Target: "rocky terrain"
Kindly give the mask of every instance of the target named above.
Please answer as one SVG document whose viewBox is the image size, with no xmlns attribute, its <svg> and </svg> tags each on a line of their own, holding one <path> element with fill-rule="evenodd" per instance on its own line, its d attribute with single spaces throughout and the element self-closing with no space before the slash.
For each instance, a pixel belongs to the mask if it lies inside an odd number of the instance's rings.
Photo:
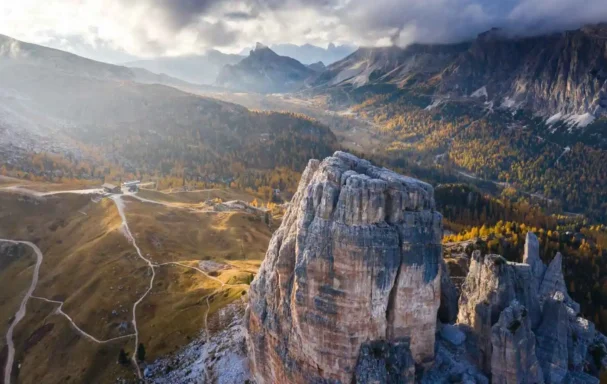
<svg viewBox="0 0 607 384">
<path fill-rule="evenodd" d="M 551 124 L 561 121 L 580 127 L 588 126 L 596 118 L 605 114 L 607 83 L 605 42 L 607 38 L 607 25 L 591 25 L 581 29 L 534 37 L 513 37 L 498 29 L 493 29 L 480 35 L 473 41 L 458 44 L 442 45 L 424 45 L 416 44 L 406 47 L 361 48 L 348 57 L 329 66 L 325 72 L 314 81 L 315 91 L 336 87 L 358 87 L 374 85 L 391 85 L 427 96 L 431 96 L 436 104 L 442 100 L 463 98 L 489 103 L 494 107 L 513 109 L 526 108 L 542 116 Z"/>
<path fill-rule="evenodd" d="M 477 250 L 470 261 L 469 271 L 458 299 L 443 262 L 440 242 L 442 234 L 441 215 L 435 209 L 433 188 L 427 184 L 372 165 L 347 153 L 338 152 L 321 162 L 311 159 L 281 226 L 273 236 L 264 261 L 249 291 L 249 306 L 245 318 L 251 374 L 258 383 L 434 383 L 439 382 L 492 383 L 598 383 L 598 374 L 607 361 L 607 338 L 595 330 L 593 323 L 578 316 L 580 306 L 569 297 L 562 274 L 560 253 L 545 267 L 539 256 L 539 244 L 534 234 L 528 233 L 523 263 L 509 262 L 499 255 L 482 255 Z"/>
</svg>

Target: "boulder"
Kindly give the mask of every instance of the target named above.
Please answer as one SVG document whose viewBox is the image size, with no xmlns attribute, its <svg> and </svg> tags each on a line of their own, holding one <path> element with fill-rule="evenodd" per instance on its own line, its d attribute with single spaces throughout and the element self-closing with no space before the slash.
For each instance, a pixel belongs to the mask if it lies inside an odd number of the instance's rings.
<svg viewBox="0 0 607 384">
<path fill-rule="evenodd" d="M 311 160 L 303 174 L 299 185 L 281 225 L 272 238 L 265 258 L 249 292 L 249 307 L 245 321 L 248 332 L 248 348 L 251 369 L 257 383 L 353 383 L 362 345 L 379 340 L 392 344 L 407 338 L 412 359 L 417 364 L 425 364 L 433 361 L 437 314 L 440 301 L 442 216 L 436 212 L 432 186 L 372 165 L 367 161 L 343 152 L 338 152 L 323 161 Z"/>
<path fill-rule="evenodd" d="M 455 325 L 446 324 L 441 327 L 440 332 L 440 337 L 445 340 L 452 344 L 457 346 L 462 345 L 466 340 L 466 334 Z"/>
</svg>

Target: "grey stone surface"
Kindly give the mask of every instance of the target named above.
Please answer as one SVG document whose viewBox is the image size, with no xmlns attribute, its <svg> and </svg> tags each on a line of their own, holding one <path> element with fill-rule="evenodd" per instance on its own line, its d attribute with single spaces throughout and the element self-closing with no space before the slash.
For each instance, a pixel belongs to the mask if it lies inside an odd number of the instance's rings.
<svg viewBox="0 0 607 384">
<path fill-rule="evenodd" d="M 553 296 L 546 299 L 543 306 L 542 321 L 536 332 L 537 338 L 537 357 L 544 373 L 544 379 L 547 384 L 554 384 L 563 383 L 568 371 L 568 346 L 569 316 L 565 302 L 565 296 L 560 292 L 556 292 Z"/>
<path fill-rule="evenodd" d="M 458 326 L 450 324 L 443 324 L 440 329 L 440 337 L 444 340 L 456 346 L 462 345 L 466 340 L 466 336 L 464 332 L 460 330 Z"/>
<path fill-rule="evenodd" d="M 569 360 L 569 368 L 575 371 L 583 371 L 586 362 L 589 357 L 588 352 L 589 348 L 594 341 L 596 334 L 595 325 L 586 319 L 576 316 L 570 310 L 569 315 L 568 346 Z"/>
<path fill-rule="evenodd" d="M 408 339 L 411 356 L 416 363 L 425 364 L 433 361 L 437 313 L 441 295 L 439 270 L 442 257 L 442 216 L 434 210 L 433 188 L 428 184 L 395 173 L 343 152 L 338 152 L 320 162 L 312 159 L 304 172 L 297 191 L 279 229 L 272 238 L 264 261 L 249 291 L 249 311 L 245 321 L 249 335 L 248 344 L 250 364 L 257 383 L 352 383 L 361 346 L 375 340 L 390 342 Z"/>
<path fill-rule="evenodd" d="M 536 289 L 539 293 L 541 283 L 543 279 L 546 268 L 539 255 L 540 250 L 539 247 L 539 242 L 537 236 L 532 232 L 527 232 L 526 239 L 524 248 L 523 263 L 524 263 L 529 265 L 536 282 Z"/>
<path fill-rule="evenodd" d="M 527 314 L 532 328 L 538 324 L 540 318 L 538 297 L 535 282 L 528 265 L 509 262 L 499 255 L 491 255 L 481 256 L 480 251 L 475 251 L 472 256 L 469 272 L 463 285 L 459 302 L 458 323 L 470 327 L 471 332 L 475 335 L 480 353 L 480 367 L 488 374 L 491 370 L 491 341 L 492 327 L 498 320 L 501 313 L 515 299 L 527 308 Z"/>
<path fill-rule="evenodd" d="M 495 383 L 596 383 L 595 378 L 586 373 L 596 374 L 607 359 L 596 358 L 598 349 L 607 353 L 607 338 L 595 330 L 593 324 L 576 316 L 580 308 L 567 294 L 559 253 L 547 268 L 539 259 L 539 243 L 532 233 L 528 234 L 523 263 L 508 262 L 502 256 L 473 253 L 459 299 L 447 272 L 441 253 L 442 217 L 435 211 L 432 186 L 373 165 L 349 154 L 337 152 L 323 161 L 310 161 L 281 225 L 272 238 L 264 261 L 249 291 L 249 308 L 245 319 L 250 366 L 257 383 L 331 384 L 413 382 L 413 374 L 420 383 L 489 383 L 488 376 Z M 449 324 L 456 314 L 457 324 Z"/>
<path fill-rule="evenodd" d="M 543 372 L 538 362 L 536 354 L 536 339 L 531 327 L 527 311 L 518 301 L 514 300 L 501 314 L 498 321 L 492 328 L 492 336 L 491 375 L 493 384 L 543 383 Z"/>
<path fill-rule="evenodd" d="M 379 340 L 363 344 L 361 347 L 355 372 L 355 376 L 353 384 L 367 384 L 371 383 L 382 384 L 399 383 L 406 384 L 415 382 L 415 363 L 410 353 L 408 341 L 392 342 L 388 342 Z"/>
<path fill-rule="evenodd" d="M 448 269 L 444 260 L 441 259 L 440 269 L 441 271 L 441 300 L 438 314 L 439 320 L 443 323 L 453 323 L 457 320 L 459 295 L 457 290 L 449 275 Z"/>
<path fill-rule="evenodd" d="M 563 383 L 570 384 L 598 384 L 600 383 L 599 379 L 583 372 L 569 372 L 565 378 Z"/>
<path fill-rule="evenodd" d="M 579 312 L 580 308 L 578 303 L 577 303 L 569 296 L 562 271 L 562 257 L 561 253 L 557 253 L 553 260 L 550 263 L 547 268 L 540 286 L 540 300 L 544 300 L 553 296 L 557 292 L 561 292 L 564 296 L 564 301 L 566 305 L 573 309 L 577 315 Z"/>
</svg>

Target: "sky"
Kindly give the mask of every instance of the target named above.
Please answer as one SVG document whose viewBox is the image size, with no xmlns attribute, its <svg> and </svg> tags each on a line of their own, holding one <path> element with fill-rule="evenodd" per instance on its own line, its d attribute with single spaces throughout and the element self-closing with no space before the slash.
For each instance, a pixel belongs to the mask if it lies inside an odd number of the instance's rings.
<svg viewBox="0 0 607 384">
<path fill-rule="evenodd" d="M 225 52 L 236 53 L 259 42 L 269 45 L 278 43 L 313 44 L 325 47 L 330 43 L 364 46 L 377 46 L 395 44 L 405 46 L 414 42 L 429 43 L 446 43 L 467 40 L 493 27 L 503 28 L 517 34 L 529 35 L 577 28 L 585 24 L 607 21 L 607 0 L 601 0 L 0 0 L 0 33 L 25 41 L 49 46 L 99 60 L 116 63 L 142 58 L 199 54 L 212 48 Z"/>
</svg>

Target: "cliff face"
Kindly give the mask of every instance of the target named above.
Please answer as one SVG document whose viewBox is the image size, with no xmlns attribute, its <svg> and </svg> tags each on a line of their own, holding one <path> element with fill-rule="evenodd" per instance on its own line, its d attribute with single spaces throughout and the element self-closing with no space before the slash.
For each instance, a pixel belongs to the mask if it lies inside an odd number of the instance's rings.
<svg viewBox="0 0 607 384">
<path fill-rule="evenodd" d="M 491 102 L 496 106 L 527 108 L 536 114 L 585 126 L 597 117 L 604 116 L 607 110 L 607 24 L 599 24 L 560 33 L 528 37 L 514 37 L 496 28 L 481 34 L 471 42 L 446 45 L 426 45 L 414 44 L 404 48 L 361 48 L 351 55 L 333 64 L 315 80 L 314 85 L 329 87 L 345 85 L 356 87 L 373 84 L 394 84 L 414 92 L 419 84 L 425 95 L 428 88 L 435 89 L 434 99 L 457 98 L 480 98 L 484 101 Z"/>
<path fill-rule="evenodd" d="M 568 296 L 561 269 L 561 255 L 557 254 L 547 267 L 539 257 L 539 244 L 534 234 L 528 234 L 523 263 L 509 262 L 499 255 L 473 254 L 458 302 L 441 255 L 441 215 L 434 210 L 433 190 L 430 185 L 372 165 L 349 154 L 337 152 L 323 162 L 311 159 L 281 226 L 274 235 L 259 273 L 251 285 L 245 322 L 248 332 L 247 344 L 252 375 L 258 384 L 272 383 L 363 384 L 462 382 L 483 384 L 490 383 L 598 383 L 597 374 L 607 363 L 607 338 L 596 331 L 592 323 L 577 316 L 580 307 Z"/>
<path fill-rule="evenodd" d="M 605 96 L 607 75 L 605 70 L 607 47 L 607 25 L 595 25 L 572 31 L 539 37 L 509 38 L 501 34 L 500 30 L 493 30 L 481 35 L 473 43 L 468 51 L 460 56 L 443 73 L 442 91 L 469 94 L 484 86 L 488 92 L 488 98 L 500 105 L 506 96 L 515 103 L 521 103 L 535 111 L 549 116 L 557 112 L 581 115 L 587 113 L 595 115 L 602 114 L 607 103 Z"/>
<path fill-rule="evenodd" d="M 596 333 L 593 324 L 577 316 L 580 306 L 568 296 L 561 268 L 562 256 L 558 253 L 547 267 L 540 261 L 537 239 L 531 232 L 527 237 L 523 260 L 527 263 L 511 263 L 497 255 L 482 256 L 478 251 L 473 254 L 468 275 L 462 289 L 459 303 L 458 326 L 472 337 L 473 343 L 467 352 L 478 350 L 479 366 L 495 383 L 569 383 L 599 383 L 596 378 L 587 374 L 590 370 L 596 374 L 598 368 L 591 351 L 607 351 L 603 336 Z"/>
<path fill-rule="evenodd" d="M 491 342 L 493 353 L 491 357 L 491 365 L 492 383 L 496 384 L 517 383 L 527 382 L 532 383 L 543 383 L 543 373 L 536 355 L 536 338 L 531 329 L 531 323 L 526 308 L 515 300 L 500 314 L 498 322 L 492 327 L 491 336 Z"/>
<path fill-rule="evenodd" d="M 459 304 L 458 323 L 468 325 L 476 336 L 481 358 L 480 363 L 481 368 L 487 372 L 491 372 L 492 356 L 492 328 L 497 322 L 502 312 L 514 301 L 520 302 L 526 309 L 526 317 L 532 327 L 537 326 L 540 317 L 538 297 L 530 267 L 525 264 L 518 264 L 510 263 L 498 255 L 481 256 L 480 251 L 475 251 L 472 258 L 468 275 L 462 289 Z"/>
<path fill-rule="evenodd" d="M 310 161 L 282 224 L 273 237 L 260 271 L 250 288 L 250 306 L 246 321 L 249 334 L 248 343 L 251 368 L 258 383 L 339 383 L 368 382 L 371 377 L 364 372 L 409 380 L 413 363 L 427 363 L 433 360 L 437 313 L 440 301 L 441 215 L 434 211 L 433 188 L 428 184 L 373 166 L 368 162 L 342 152 L 337 153 L 321 162 Z M 378 373 L 367 367 L 384 366 L 385 373 Z"/>
</svg>

